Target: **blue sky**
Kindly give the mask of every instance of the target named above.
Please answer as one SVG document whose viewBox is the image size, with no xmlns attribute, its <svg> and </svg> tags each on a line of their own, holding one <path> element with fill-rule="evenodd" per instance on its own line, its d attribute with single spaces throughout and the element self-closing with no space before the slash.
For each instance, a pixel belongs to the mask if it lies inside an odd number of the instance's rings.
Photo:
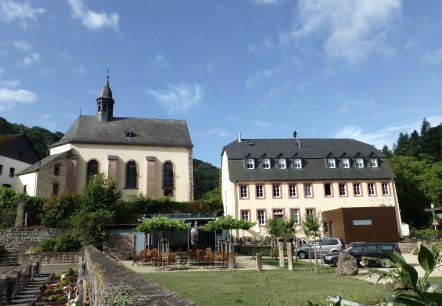
<svg viewBox="0 0 442 306">
<path fill-rule="evenodd" d="M 0 8 L 0 115 L 11 122 L 66 132 L 79 113 L 95 115 L 97 96 L 105 81 L 107 65 L 110 64 L 110 83 L 116 103 L 114 116 L 187 120 L 194 147 L 194 157 L 219 166 L 222 147 L 237 138 L 239 133 L 245 138 L 291 138 L 295 129 L 301 138 L 352 138 L 370 143 L 380 148 L 385 144 L 391 148 L 399 133 L 419 130 L 423 117 L 436 127 L 442 120 L 442 1 L 369 0 L 365 1 L 333 0 L 233 0 L 201 1 L 136 0 L 128 1 L 106 0 L 49 0 L 29 1 L 1 0 Z"/>
</svg>

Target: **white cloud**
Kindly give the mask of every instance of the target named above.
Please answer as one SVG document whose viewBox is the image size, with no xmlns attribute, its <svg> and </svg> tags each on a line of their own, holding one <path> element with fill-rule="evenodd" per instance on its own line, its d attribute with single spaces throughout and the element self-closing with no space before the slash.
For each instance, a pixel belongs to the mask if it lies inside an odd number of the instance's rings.
<svg viewBox="0 0 442 306">
<path fill-rule="evenodd" d="M 0 68 L 0 78 L 1 78 L 4 72 L 5 72 L 3 68 Z"/>
<path fill-rule="evenodd" d="M 265 4 L 263 5 L 270 4 L 277 4 L 281 2 L 281 0 L 252 0 L 253 3 L 258 4 Z"/>
<path fill-rule="evenodd" d="M 70 55 L 66 52 L 62 51 L 64 52 L 59 53 L 58 56 L 65 61 L 70 62 L 71 60 L 71 59 Z"/>
<path fill-rule="evenodd" d="M 13 108 L 18 105 L 23 104 L 32 103 L 37 101 L 37 94 L 27 90 L 21 89 L 11 89 L 3 87 L 0 87 L 0 111 L 9 110 Z"/>
<path fill-rule="evenodd" d="M 318 0 L 299 0 L 292 32 L 280 35 L 280 44 L 285 44 L 295 42 L 300 45 L 311 38 L 312 43 L 321 42 L 328 60 L 333 61 L 344 62 L 352 66 L 358 65 L 374 54 L 385 56 L 391 55 L 395 50 L 388 46 L 389 37 L 397 28 L 396 22 L 400 19 L 402 12 L 402 5 L 401 0 L 377 0 L 365 1 L 343 0 L 326 1 Z"/>
<path fill-rule="evenodd" d="M 85 27 L 91 30 L 97 30 L 108 27 L 118 31 L 119 27 L 119 22 L 120 16 L 116 13 L 107 14 L 105 13 L 98 13 L 91 10 L 84 4 L 83 0 L 67 0 L 71 8 L 73 17 L 79 19 Z"/>
<path fill-rule="evenodd" d="M 51 115 L 46 113 L 47 114 L 42 114 L 40 117 L 42 118 L 40 119 L 47 120 L 51 118 Z"/>
<path fill-rule="evenodd" d="M 14 88 L 18 86 L 19 86 L 20 82 L 16 79 L 11 79 L 13 80 L 0 80 L 0 87 L 3 87 Z M 1 77 L 1 73 L 0 75 Z"/>
<path fill-rule="evenodd" d="M 156 54 L 156 55 L 152 62 L 153 67 L 157 70 L 161 72 L 166 73 L 172 70 L 171 66 L 170 65 L 166 59 L 162 54 Z"/>
<path fill-rule="evenodd" d="M 14 41 L 13 43 L 16 48 L 22 51 L 27 51 L 32 50 L 33 47 L 32 44 L 29 43 L 23 40 L 16 40 L 18 41 Z"/>
<path fill-rule="evenodd" d="M 26 67 L 27 67 L 33 64 L 34 63 L 38 62 L 40 58 L 39 54 L 34 52 L 35 53 L 31 53 L 28 57 L 27 55 L 23 60 L 21 64 Z"/>
<path fill-rule="evenodd" d="M 6 22 L 14 21 L 16 19 L 21 20 L 23 23 L 27 19 L 31 19 L 35 20 L 38 15 L 45 14 L 46 10 L 42 8 L 35 8 L 28 2 L 22 2 L 6 0 L 2 0 L 0 7 L 0 19 Z"/>
<path fill-rule="evenodd" d="M 273 125 L 272 124 L 272 123 L 268 121 L 256 120 L 255 119 L 254 124 L 259 127 L 267 128 Z"/>
<path fill-rule="evenodd" d="M 248 91 L 249 90 L 253 88 L 257 85 L 257 83 L 263 79 L 271 77 L 273 75 L 273 71 L 269 70 L 263 70 L 253 74 L 246 82 L 245 87 Z"/>
<path fill-rule="evenodd" d="M 358 140 L 375 146 L 376 148 L 381 149 L 385 145 L 392 149 L 392 146 L 397 140 L 399 133 L 406 133 L 410 134 L 415 130 L 420 131 L 422 120 L 417 120 L 415 121 L 410 121 L 389 126 L 370 133 L 364 132 L 361 127 L 355 126 L 346 126 L 336 133 L 333 137 L 338 138 L 350 138 Z M 442 121 L 442 116 L 433 116 L 426 119 L 432 127 L 439 125 Z"/>
<path fill-rule="evenodd" d="M 210 135 L 215 135 L 219 138 L 223 138 L 227 137 L 228 133 L 223 129 L 218 128 L 215 128 L 211 129 L 206 133 Z"/>
<path fill-rule="evenodd" d="M 186 84 L 174 85 L 176 84 L 169 84 L 167 90 L 159 91 L 150 89 L 150 90 L 145 91 L 152 96 L 158 105 L 164 109 L 169 113 L 185 112 L 191 108 L 200 105 L 201 100 L 204 95 L 204 91 L 201 85 L 195 85 L 191 86 Z"/>
<path fill-rule="evenodd" d="M 423 59 L 432 64 L 437 64 L 441 62 L 442 60 L 442 48 L 440 49 L 438 49 L 431 52 L 428 52 L 428 51 L 423 54 Z"/>
<path fill-rule="evenodd" d="M 86 69 L 83 65 L 81 65 L 74 67 L 70 67 L 70 70 L 72 74 L 77 75 L 83 75 L 85 73 Z"/>
</svg>

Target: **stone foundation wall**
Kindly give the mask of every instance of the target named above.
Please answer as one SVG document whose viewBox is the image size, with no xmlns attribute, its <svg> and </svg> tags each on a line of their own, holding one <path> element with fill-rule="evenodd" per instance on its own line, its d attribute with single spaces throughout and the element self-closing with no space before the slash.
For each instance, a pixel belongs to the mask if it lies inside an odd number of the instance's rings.
<svg viewBox="0 0 442 306">
<path fill-rule="evenodd" d="M 36 246 L 45 238 L 54 238 L 60 234 L 64 231 L 63 229 L 47 228 L 42 228 L 38 227 L 36 228 L 26 228 L 16 229 L 14 228 L 0 229 L 0 243 L 4 248 L 6 252 L 11 253 L 24 253 L 32 247 Z"/>
<path fill-rule="evenodd" d="M 73 263 L 75 264 L 79 262 L 79 256 L 80 258 L 79 252 L 43 252 L 45 253 L 31 254 L 18 254 L 18 264 L 22 265 L 28 263 L 39 262 L 42 264 L 62 264 Z"/>
<path fill-rule="evenodd" d="M 85 280 L 86 280 L 90 305 L 95 306 L 105 306 L 105 296 L 114 288 L 129 286 L 133 288 L 135 292 L 134 297 L 136 303 L 131 305 L 162 305 L 166 306 L 171 305 L 182 306 L 195 305 L 193 302 L 189 301 L 174 293 L 143 277 L 112 258 L 92 247 L 85 247 L 84 252 Z"/>
</svg>

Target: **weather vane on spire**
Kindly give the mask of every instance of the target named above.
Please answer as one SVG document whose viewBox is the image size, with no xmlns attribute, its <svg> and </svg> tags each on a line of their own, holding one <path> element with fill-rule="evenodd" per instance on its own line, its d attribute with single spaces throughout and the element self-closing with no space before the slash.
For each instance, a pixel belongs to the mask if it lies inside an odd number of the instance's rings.
<svg viewBox="0 0 442 306">
<path fill-rule="evenodd" d="M 107 78 L 109 78 L 109 68 L 110 64 L 108 62 L 107 64 Z"/>
</svg>

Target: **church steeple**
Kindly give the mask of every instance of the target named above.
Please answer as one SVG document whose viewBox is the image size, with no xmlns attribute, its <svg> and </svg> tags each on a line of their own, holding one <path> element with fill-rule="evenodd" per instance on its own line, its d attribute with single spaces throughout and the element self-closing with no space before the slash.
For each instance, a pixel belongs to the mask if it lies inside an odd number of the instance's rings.
<svg viewBox="0 0 442 306">
<path fill-rule="evenodd" d="M 107 75 L 105 84 L 98 98 L 97 99 L 97 119 L 101 122 L 108 122 L 112 120 L 113 118 L 113 109 L 115 101 L 112 97 L 112 92 L 109 85 L 109 75 Z"/>
</svg>

